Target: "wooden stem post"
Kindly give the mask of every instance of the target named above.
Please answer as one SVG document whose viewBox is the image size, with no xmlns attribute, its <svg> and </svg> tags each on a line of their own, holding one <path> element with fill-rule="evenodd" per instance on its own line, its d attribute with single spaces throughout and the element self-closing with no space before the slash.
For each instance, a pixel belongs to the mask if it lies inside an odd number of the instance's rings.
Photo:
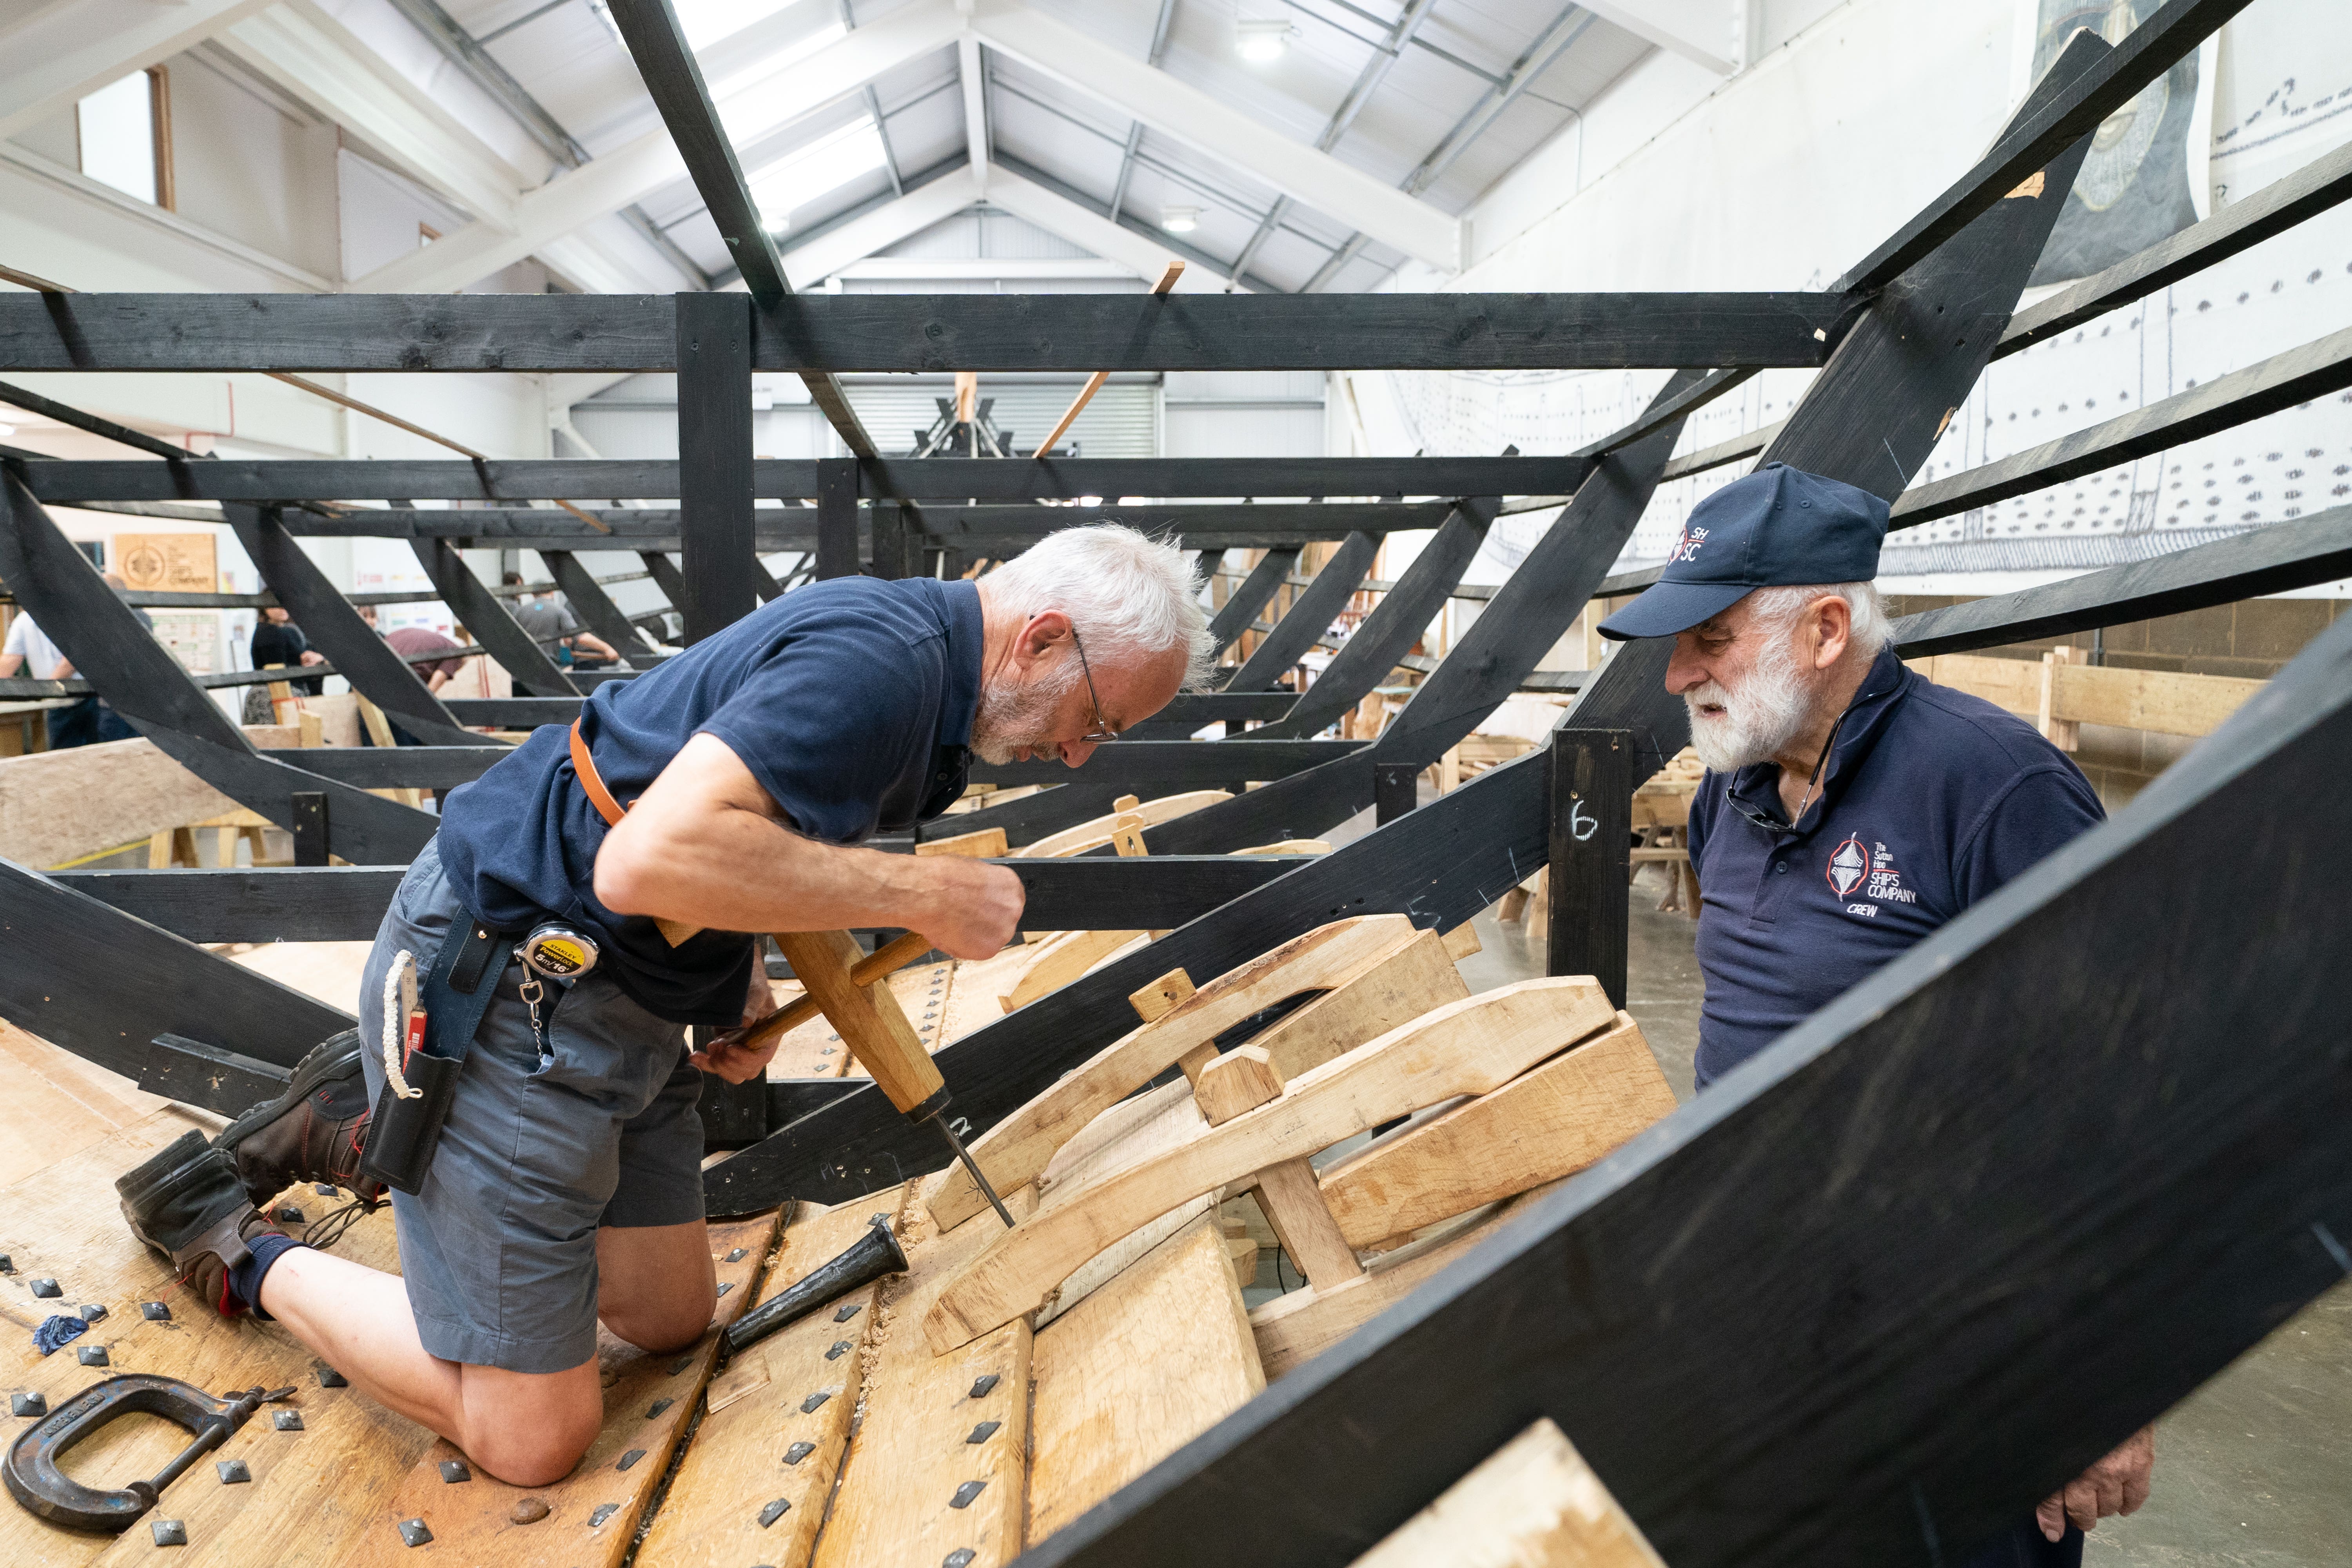
<svg viewBox="0 0 2352 1568">
<path fill-rule="evenodd" d="M 822 580 L 858 574 L 857 506 L 858 480 L 856 459 L 821 459 L 817 466 L 818 533 L 816 579 Z"/>
<path fill-rule="evenodd" d="M 1627 889 L 1635 737 L 1624 730 L 1561 730 L 1555 734 L 1550 746 L 1549 847 L 1550 901 L 1546 973 L 1552 975 L 1590 974 L 1599 981 L 1613 1007 L 1625 1006 L 1629 921 Z"/>
<path fill-rule="evenodd" d="M 688 293 L 677 296 L 680 526 L 683 636 L 688 645 L 719 631 L 757 607 L 751 565 L 756 562 L 752 487 L 751 303 L 746 296 L 729 293 Z"/>
</svg>

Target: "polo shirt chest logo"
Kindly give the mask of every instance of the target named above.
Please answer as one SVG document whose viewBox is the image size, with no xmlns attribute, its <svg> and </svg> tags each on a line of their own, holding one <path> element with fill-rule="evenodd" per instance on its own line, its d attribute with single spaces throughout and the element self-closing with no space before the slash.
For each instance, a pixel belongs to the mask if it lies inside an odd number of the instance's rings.
<svg viewBox="0 0 2352 1568">
<path fill-rule="evenodd" d="M 1874 840 L 1866 846 L 1857 833 L 1841 841 L 1832 852 L 1825 869 L 1825 879 L 1840 900 L 1859 895 L 1878 903 L 1916 904 L 1916 892 L 1904 885 L 1888 846 Z M 1848 913 L 1874 916 L 1878 910 L 1865 903 L 1848 904 Z"/>
<path fill-rule="evenodd" d="M 1853 836 L 1841 842 L 1832 852 L 1826 871 L 1827 879 L 1834 892 L 1842 899 L 1850 896 L 1869 873 L 1869 856 L 1858 837 Z"/>
</svg>

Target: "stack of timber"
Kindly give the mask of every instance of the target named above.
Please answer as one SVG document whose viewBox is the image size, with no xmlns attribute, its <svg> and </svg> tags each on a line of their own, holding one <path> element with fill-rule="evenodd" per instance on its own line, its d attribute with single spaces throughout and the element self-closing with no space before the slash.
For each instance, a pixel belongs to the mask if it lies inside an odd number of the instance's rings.
<svg viewBox="0 0 2352 1568">
<path fill-rule="evenodd" d="M 1383 915 L 1339 920 L 1199 985 L 1177 970 L 1134 996 L 1137 1027 L 971 1143 L 1019 1222 L 1006 1231 L 957 1166 L 827 1209 L 805 1205 L 710 1227 L 721 1296 L 710 1333 L 686 1353 L 649 1356 L 607 1336 L 600 1351 L 608 1420 L 581 1467 L 552 1487 L 514 1489 L 345 1385 L 278 1325 L 214 1318 L 129 1237 L 115 1210 L 110 1180 L 188 1127 L 218 1122 L 123 1091 L 81 1094 L 124 1122 L 0 1189 L 0 1303 L 15 1332 L 2 1364 L 13 1392 L 45 1394 L 52 1408 L 111 1372 L 160 1372 L 212 1388 L 295 1384 L 296 1430 L 257 1417 L 165 1491 L 162 1507 L 121 1538 L 76 1534 L 17 1509 L 0 1510 L 0 1562 L 75 1564 L 152 1556 L 152 1520 L 181 1521 L 186 1563 L 407 1563 L 430 1556 L 499 1563 L 987 1568 L 1043 1541 L 1486 1238 L 1519 1205 L 1663 1116 L 1675 1101 L 1637 1028 L 1588 978 L 1533 980 L 1471 996 L 1454 964 L 1471 945 Z M 1535 1430 L 1462 1483 L 1467 1499 L 1499 1476 L 1549 1489 L 1524 1528 L 1647 1552 L 1559 1434 Z M 908 1271 L 858 1289 L 718 1366 L 716 1330 L 838 1255 L 878 1217 L 901 1239 Z M 1254 1200 L 1307 1283 L 1249 1311 L 1219 1209 Z M 182 1440 L 176 1429 L 119 1423 L 75 1455 L 74 1473 L 100 1486 L 153 1472 Z M 106 1346 L 110 1367 L 33 1353 L 28 1331 L 52 1310 L 28 1281 L 54 1278 L 67 1305 L 107 1308 L 81 1342 Z M 336 1250 L 377 1268 L 398 1268 L 388 1214 L 356 1224 Z M 1468 1502 L 1444 1499 L 1379 1551 L 1438 1562 L 1412 1546 Z M 950 984 L 949 965 L 926 965 L 894 978 L 910 1014 Z M 316 1212 L 342 1199 L 298 1188 L 278 1200 Z M 217 1479 L 214 1460 L 243 1460 L 250 1483 Z M 1653 1562 L 1612 1550 L 1594 1562 Z"/>
</svg>

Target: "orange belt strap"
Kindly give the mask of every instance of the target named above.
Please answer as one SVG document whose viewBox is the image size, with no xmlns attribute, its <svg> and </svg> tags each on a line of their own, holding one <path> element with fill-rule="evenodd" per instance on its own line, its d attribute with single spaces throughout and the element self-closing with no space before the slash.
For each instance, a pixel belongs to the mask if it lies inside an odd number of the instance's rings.
<svg viewBox="0 0 2352 1568">
<path fill-rule="evenodd" d="M 581 784 L 592 804 L 610 826 L 618 826 L 625 815 L 625 809 L 613 795 L 601 778 L 582 731 L 579 720 L 575 719 L 570 729 L 570 755 Z"/>
</svg>

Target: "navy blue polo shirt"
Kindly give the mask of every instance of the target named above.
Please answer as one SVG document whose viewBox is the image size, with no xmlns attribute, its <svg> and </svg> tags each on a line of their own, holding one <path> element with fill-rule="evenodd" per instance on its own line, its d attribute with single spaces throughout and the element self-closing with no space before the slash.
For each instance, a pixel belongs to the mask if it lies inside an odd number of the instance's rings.
<svg viewBox="0 0 2352 1568">
<path fill-rule="evenodd" d="M 1792 829 L 1784 823 L 1775 763 L 1704 774 L 1692 805 L 1688 841 L 1702 895 L 1696 951 L 1705 981 L 1696 1082 L 1703 1089 L 1911 945 L 2105 817 L 2095 792 L 2070 758 L 2018 717 L 1974 696 L 1933 684 L 1904 666 L 1891 648 L 1879 654 L 1837 732 L 1818 797 Z"/>
<path fill-rule="evenodd" d="M 939 815 L 963 792 L 981 677 L 982 623 L 978 591 L 972 583 L 843 577 L 794 590 L 635 679 L 601 683 L 582 708 L 582 730 L 604 784 L 625 807 L 637 798 L 696 732 L 710 732 L 733 750 L 798 832 L 822 842 L 846 846 Z M 635 1000 L 666 1020 L 721 1026 L 740 1022 L 755 944 L 743 934 L 707 931 L 672 948 L 649 918 L 615 914 L 594 898 L 593 866 L 608 827 L 575 779 L 565 726 L 549 725 L 445 802 L 439 836 L 441 859 L 457 896 L 479 921 L 516 931 L 551 913 L 573 922 L 600 945 L 600 963 Z"/>
</svg>

